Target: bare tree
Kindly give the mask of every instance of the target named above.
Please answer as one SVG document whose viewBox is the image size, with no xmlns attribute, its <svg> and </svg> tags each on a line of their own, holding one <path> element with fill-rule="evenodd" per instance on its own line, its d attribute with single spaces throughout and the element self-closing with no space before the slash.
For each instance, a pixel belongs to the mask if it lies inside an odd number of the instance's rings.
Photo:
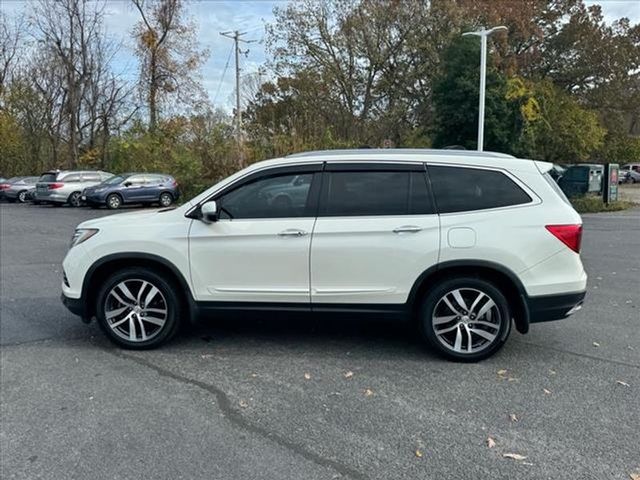
<svg viewBox="0 0 640 480">
<path fill-rule="evenodd" d="M 182 0 L 131 0 L 142 18 L 134 30 L 133 34 L 137 42 L 137 54 L 140 60 L 140 86 L 149 111 L 149 127 L 152 131 L 156 129 L 161 103 L 171 95 L 182 103 L 189 103 L 202 94 L 202 90 L 198 76 L 198 69 L 209 52 L 198 50 L 195 25 L 186 21 L 183 17 L 184 4 Z"/>
<path fill-rule="evenodd" d="M 25 29 L 24 19 L 20 16 L 11 21 L 4 13 L 0 11 L 0 94 L 8 81 L 18 62 L 18 51 L 24 39 Z"/>
<path fill-rule="evenodd" d="M 66 93 L 65 111 L 68 124 L 68 138 L 71 167 L 77 165 L 80 153 L 79 147 L 81 138 L 80 121 L 83 92 L 93 75 L 95 66 L 95 47 L 103 33 L 103 3 L 90 3 L 85 0 L 40 0 L 34 9 L 31 19 L 36 31 L 36 38 L 53 54 L 64 74 L 64 86 Z"/>
</svg>

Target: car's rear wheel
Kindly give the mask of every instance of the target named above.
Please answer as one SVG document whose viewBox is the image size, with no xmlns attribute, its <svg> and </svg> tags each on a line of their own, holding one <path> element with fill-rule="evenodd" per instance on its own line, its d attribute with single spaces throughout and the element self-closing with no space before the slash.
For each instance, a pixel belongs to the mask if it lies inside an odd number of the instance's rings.
<svg viewBox="0 0 640 480">
<path fill-rule="evenodd" d="M 450 359 L 460 361 L 477 361 L 487 358 L 497 352 L 505 344 L 511 329 L 511 316 L 508 302 L 500 290 L 493 284 L 482 279 L 470 277 L 445 279 L 427 294 L 420 311 L 420 326 L 426 341 L 440 354 Z"/>
<path fill-rule="evenodd" d="M 27 199 L 27 192 L 25 191 L 21 191 L 20 193 L 19 191 L 17 198 L 20 203 L 26 203 Z"/>
<path fill-rule="evenodd" d="M 173 202 L 173 197 L 170 193 L 166 192 L 164 192 L 160 195 L 159 200 L 159 202 L 162 207 L 169 207 Z"/>
<path fill-rule="evenodd" d="M 152 270 L 138 267 L 132 267 L 116 273 L 105 282 L 98 295 L 96 302 L 96 316 L 102 329 L 111 341 L 123 347 L 133 349 L 147 349 L 156 347 L 170 339 L 178 330 L 180 314 L 180 302 L 173 284 Z"/>
<path fill-rule="evenodd" d="M 109 209 L 115 210 L 120 208 L 122 204 L 122 198 L 117 194 L 111 194 L 107 197 L 106 202 L 106 204 Z"/>
<path fill-rule="evenodd" d="M 68 204 L 73 207 L 80 207 L 82 204 L 81 196 L 81 192 L 74 192 L 69 196 L 68 200 Z"/>
</svg>

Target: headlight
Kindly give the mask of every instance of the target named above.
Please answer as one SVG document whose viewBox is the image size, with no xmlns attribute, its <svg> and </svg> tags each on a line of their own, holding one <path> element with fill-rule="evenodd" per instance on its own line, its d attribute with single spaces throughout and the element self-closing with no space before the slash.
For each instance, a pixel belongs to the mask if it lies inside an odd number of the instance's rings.
<svg viewBox="0 0 640 480">
<path fill-rule="evenodd" d="M 70 248 L 71 248 L 82 243 L 98 233 L 99 229 L 76 229 L 73 236 L 71 240 Z"/>
</svg>

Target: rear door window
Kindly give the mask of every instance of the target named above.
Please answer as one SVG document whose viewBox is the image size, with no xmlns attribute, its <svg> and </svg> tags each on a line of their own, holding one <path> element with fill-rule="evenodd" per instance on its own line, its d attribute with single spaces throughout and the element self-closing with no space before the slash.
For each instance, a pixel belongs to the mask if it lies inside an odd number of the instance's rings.
<svg viewBox="0 0 640 480">
<path fill-rule="evenodd" d="M 81 176 L 78 172 L 78 174 L 69 174 L 60 179 L 62 180 L 60 181 L 67 183 L 71 183 L 80 182 L 81 178 Z"/>
<path fill-rule="evenodd" d="M 85 172 L 82 176 L 84 182 L 99 182 L 102 180 L 100 174 L 96 172 Z"/>
<path fill-rule="evenodd" d="M 424 172 L 418 171 L 388 169 L 377 171 L 326 171 L 324 183 L 320 216 L 361 216 L 427 214 L 433 212 Z"/>
<path fill-rule="evenodd" d="M 525 204 L 532 201 L 531 197 L 506 175 L 498 171 L 464 167 L 438 166 L 429 165 L 428 170 L 439 213 L 448 213 L 480 210 Z"/>
</svg>

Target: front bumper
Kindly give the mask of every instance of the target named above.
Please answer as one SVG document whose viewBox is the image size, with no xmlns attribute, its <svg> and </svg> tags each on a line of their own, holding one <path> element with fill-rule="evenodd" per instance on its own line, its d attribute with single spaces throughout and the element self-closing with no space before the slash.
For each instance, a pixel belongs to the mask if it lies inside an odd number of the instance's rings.
<svg viewBox="0 0 640 480">
<path fill-rule="evenodd" d="M 583 303 L 587 291 L 581 291 L 573 293 L 536 296 L 527 298 L 527 305 L 529 312 L 530 323 L 536 323 L 557 320 L 566 318 L 580 309 Z"/>
<path fill-rule="evenodd" d="M 87 324 L 91 322 L 91 316 L 89 316 L 87 306 L 82 298 L 77 299 L 68 297 L 61 293 L 61 300 L 64 306 L 73 314 L 81 317 L 82 322 L 87 323 Z"/>
<path fill-rule="evenodd" d="M 91 193 L 87 194 L 87 192 L 83 193 L 81 198 L 84 203 L 91 205 L 101 205 L 105 204 L 106 200 L 106 194 L 97 193 Z"/>
</svg>

